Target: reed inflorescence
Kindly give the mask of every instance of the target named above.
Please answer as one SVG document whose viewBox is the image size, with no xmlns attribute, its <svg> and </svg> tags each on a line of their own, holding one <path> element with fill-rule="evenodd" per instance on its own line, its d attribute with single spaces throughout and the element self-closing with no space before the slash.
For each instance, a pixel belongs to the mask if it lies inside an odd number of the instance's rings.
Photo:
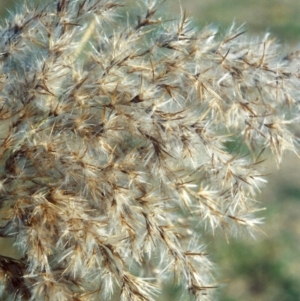
<svg viewBox="0 0 300 301">
<path fill-rule="evenodd" d="M 251 38 L 240 28 L 232 27 L 223 36 L 211 26 L 198 30 L 184 12 L 177 19 L 161 10 L 159 1 L 138 1 L 139 7 L 131 10 L 124 0 L 58 0 L 42 8 L 24 6 L 0 27 L 0 196 L 1 218 L 0 237 L 15 237 L 14 245 L 23 256 L 18 260 L 0 255 L 1 300 L 40 300 L 63 301 L 106 300 L 141 301 L 156 300 L 168 279 L 180 284 L 197 300 L 212 300 L 215 283 L 210 262 L 201 237 L 201 231 L 222 229 L 227 236 L 245 231 L 253 235 L 262 221 L 256 212 L 261 209 L 255 198 L 265 180 L 263 168 L 264 160 L 270 149 L 279 165 L 284 150 L 296 151 L 297 133 L 293 128 L 299 113 L 300 86 L 299 53 L 282 56 L 278 43 L 267 35 L 261 38 Z"/>
</svg>

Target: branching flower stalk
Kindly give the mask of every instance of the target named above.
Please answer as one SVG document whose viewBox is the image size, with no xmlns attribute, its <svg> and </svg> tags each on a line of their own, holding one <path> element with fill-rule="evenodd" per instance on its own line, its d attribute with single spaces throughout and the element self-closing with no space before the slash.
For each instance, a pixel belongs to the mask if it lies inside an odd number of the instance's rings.
<svg viewBox="0 0 300 301">
<path fill-rule="evenodd" d="M 296 151 L 296 138 L 292 130 L 299 112 L 299 57 L 297 53 L 282 58 L 278 44 L 267 35 L 260 39 L 249 38 L 240 28 L 232 28 L 222 37 L 214 28 L 208 27 L 198 31 L 184 12 L 177 20 L 159 12 L 160 3 L 156 1 L 138 1 L 140 8 L 133 10 L 124 2 L 115 0 L 57 0 L 43 8 L 23 7 L 0 28 L 0 201 L 2 222 L 0 236 L 15 238 L 15 245 L 24 257 L 18 260 L 0 255 L 1 300 L 41 300 L 62 301 L 105 300 L 148 301 L 158 299 L 161 290 L 170 279 L 182 285 L 195 300 L 212 300 L 215 283 L 211 275 L 212 267 L 200 236 L 202 230 L 222 228 L 226 235 L 246 231 L 253 234 L 262 220 L 254 214 L 259 208 L 255 196 L 264 180 L 263 162 L 270 149 L 279 164 L 284 150 Z M 233 140 L 249 152 L 232 151 L 228 145 Z"/>
</svg>

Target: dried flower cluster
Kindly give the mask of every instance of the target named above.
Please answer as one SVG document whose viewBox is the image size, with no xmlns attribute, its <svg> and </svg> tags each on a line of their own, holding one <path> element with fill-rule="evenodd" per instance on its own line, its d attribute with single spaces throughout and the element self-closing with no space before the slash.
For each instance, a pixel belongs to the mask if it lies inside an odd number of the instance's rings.
<svg viewBox="0 0 300 301">
<path fill-rule="evenodd" d="M 221 228 L 229 234 L 246 230 L 252 232 L 261 221 L 254 213 L 258 210 L 255 195 L 264 181 L 261 168 L 265 151 L 271 149 L 279 163 L 284 149 L 295 151 L 296 140 L 289 125 L 297 119 L 300 94 L 299 57 L 297 53 L 281 58 L 277 44 L 267 36 L 261 39 L 251 39 L 240 29 L 232 28 L 222 37 L 210 26 L 198 32 L 184 13 L 176 20 L 160 14 L 158 1 L 139 1 L 140 9 L 132 10 L 118 0 L 58 0 L 42 9 L 24 7 L 0 28 L 0 201 L 2 222 L 0 237 L 15 237 L 15 246 L 24 256 L 19 260 L 0 256 L 1 300 L 49 300 L 53 301 L 76 300 L 101 300 L 146 301 L 159 299 L 160 290 L 168 280 L 177 281 L 197 300 L 211 299 L 214 283 L 211 274 L 211 266 L 200 237 L 201 230 Z M 228 146 L 233 139 L 249 150 L 249 154 L 234 152 Z"/>
</svg>

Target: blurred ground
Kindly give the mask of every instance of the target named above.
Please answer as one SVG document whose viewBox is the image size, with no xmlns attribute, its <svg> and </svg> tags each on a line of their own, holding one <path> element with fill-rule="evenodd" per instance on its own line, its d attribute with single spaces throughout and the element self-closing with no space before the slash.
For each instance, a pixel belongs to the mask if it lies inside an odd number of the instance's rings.
<svg viewBox="0 0 300 301">
<path fill-rule="evenodd" d="M 188 10 L 197 20 L 196 23 L 203 26 L 203 25 L 213 23 L 220 25 L 222 27 L 228 27 L 234 21 L 239 25 L 245 23 L 250 32 L 262 33 L 263 32 L 269 31 L 275 36 L 279 38 L 282 43 L 286 43 L 289 42 L 294 44 L 295 40 L 300 41 L 300 23 L 299 19 L 300 11 L 300 2 L 297 0 L 206 0 L 190 1 L 184 0 L 181 5 Z"/>
<path fill-rule="evenodd" d="M 217 277 L 222 283 L 219 295 L 219 301 L 295 301 L 300 300 L 300 190 L 299 180 L 300 176 L 300 159 L 289 154 L 284 158 L 281 170 L 277 170 L 274 161 L 268 160 L 268 170 L 273 174 L 267 178 L 269 182 L 258 198 L 266 209 L 262 214 L 265 218 L 265 223 L 261 228 L 267 234 L 261 236 L 255 241 L 248 238 L 238 239 L 231 239 L 229 245 L 223 236 L 217 234 L 214 238 L 207 238 L 209 243 L 208 248 L 212 258 L 219 270 Z M 251 35 L 262 34 L 268 31 L 282 43 L 286 51 L 289 45 L 297 45 L 300 41 L 300 0 L 181 0 L 182 9 L 187 9 L 188 15 L 194 16 L 195 24 L 200 27 L 213 23 L 219 26 L 221 30 L 229 27 L 234 20 L 238 26 L 246 22 L 245 27 Z M 13 5 L 21 1 L 0 0 L 0 17 L 2 18 Z M 13 242 L 5 239 L 5 244 L 0 241 L 1 251 L 3 255 L 17 256 L 9 245 Z M 177 288 L 171 287 L 164 295 L 161 300 L 168 301 L 176 300 Z M 180 12 L 180 2 L 176 0 L 168 0 L 169 9 L 175 13 Z M 45 3 L 48 1 L 34 1 Z"/>
</svg>

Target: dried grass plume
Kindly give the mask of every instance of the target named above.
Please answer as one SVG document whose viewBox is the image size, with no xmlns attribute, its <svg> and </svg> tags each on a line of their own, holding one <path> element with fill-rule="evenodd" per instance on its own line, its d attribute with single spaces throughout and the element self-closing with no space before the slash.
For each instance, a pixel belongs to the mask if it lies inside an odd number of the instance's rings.
<svg viewBox="0 0 300 301">
<path fill-rule="evenodd" d="M 169 279 L 179 283 L 197 300 L 212 300 L 215 283 L 211 275 L 212 267 L 200 237 L 201 231 L 222 228 L 227 235 L 248 231 L 252 235 L 262 220 L 254 214 L 261 207 L 254 199 L 264 180 L 263 163 L 269 149 L 279 164 L 284 150 L 296 151 L 297 141 L 293 127 L 299 115 L 299 52 L 283 57 L 276 42 L 267 35 L 262 38 L 250 38 L 242 29 L 233 27 L 223 36 L 212 26 L 198 31 L 184 12 L 178 18 L 167 16 L 158 1 L 137 1 L 139 8 L 131 9 L 125 2 L 114 0 L 58 0 L 43 8 L 23 6 L 0 27 L 0 191 L 1 220 L 0 237 L 15 237 L 15 245 L 23 256 L 20 260 L 0 256 L 1 300 L 29 300 L 74 301 L 103 300 L 144 301 L 159 300 L 160 292 Z M 233 141 L 247 151 L 233 151 L 228 145 Z"/>
</svg>

